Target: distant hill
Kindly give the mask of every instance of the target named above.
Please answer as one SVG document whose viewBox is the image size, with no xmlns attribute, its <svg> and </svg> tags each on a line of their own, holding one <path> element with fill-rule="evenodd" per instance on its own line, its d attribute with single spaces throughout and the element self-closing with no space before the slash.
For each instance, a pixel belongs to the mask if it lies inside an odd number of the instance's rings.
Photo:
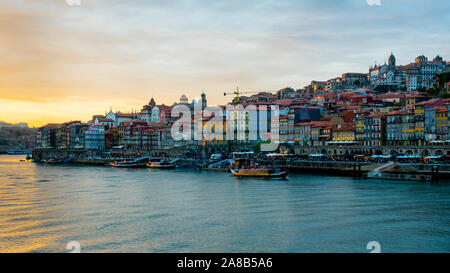
<svg viewBox="0 0 450 273">
<path fill-rule="evenodd" d="M 33 141 L 34 137 L 36 133 L 36 128 L 29 128 L 25 123 L 17 124 L 9 124 L 4 122 L 0 122 L 0 152 L 5 152 L 9 150 L 13 150 L 29 148 L 29 146 Z"/>
</svg>

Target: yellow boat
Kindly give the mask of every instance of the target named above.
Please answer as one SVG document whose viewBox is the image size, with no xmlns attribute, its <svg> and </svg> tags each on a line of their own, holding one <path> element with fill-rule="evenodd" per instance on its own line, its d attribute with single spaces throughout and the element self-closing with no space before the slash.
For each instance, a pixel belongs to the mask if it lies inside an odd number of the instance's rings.
<svg viewBox="0 0 450 273">
<path fill-rule="evenodd" d="M 59 161 L 53 158 L 50 158 L 43 161 L 45 163 L 59 163 Z"/>
<path fill-rule="evenodd" d="M 148 161 L 147 166 L 148 168 L 167 169 L 175 168 L 176 166 L 176 162 L 177 160 L 168 161 L 164 158 L 153 158 Z"/>
<path fill-rule="evenodd" d="M 231 173 L 235 176 L 240 177 L 250 177 L 271 178 L 286 178 L 288 173 L 287 171 L 283 171 L 277 172 L 275 170 L 271 169 L 240 169 L 236 170 L 231 169 Z"/>
<path fill-rule="evenodd" d="M 268 167 L 254 167 L 256 168 L 248 167 L 244 167 L 245 162 L 249 162 L 248 161 L 247 159 L 236 159 L 235 162 L 236 168 L 230 168 L 231 173 L 235 176 L 238 177 L 248 177 L 271 178 L 281 178 L 283 179 L 287 177 L 288 173 L 287 171 L 281 171 L 276 168 Z"/>
</svg>

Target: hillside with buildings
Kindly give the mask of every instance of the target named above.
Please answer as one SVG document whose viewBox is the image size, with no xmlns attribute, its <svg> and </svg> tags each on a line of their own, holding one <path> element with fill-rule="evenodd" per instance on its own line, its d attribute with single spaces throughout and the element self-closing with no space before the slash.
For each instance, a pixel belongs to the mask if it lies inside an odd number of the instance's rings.
<svg viewBox="0 0 450 273">
<path fill-rule="evenodd" d="M 449 63 L 437 55 L 431 62 L 424 56 L 417 57 L 414 62 L 406 65 L 397 65 L 393 53 L 387 64 L 370 67 L 368 73 L 344 73 L 342 76 L 325 81 L 313 81 L 302 89 L 284 88 L 276 92 L 240 92 L 238 88 L 235 92 L 223 94 L 233 96 L 230 102 L 220 105 L 222 120 L 213 120 L 210 116 L 205 93 L 201 94 L 201 99 L 189 101 L 185 95 L 171 105 L 157 104 L 153 98 L 143 106 L 140 112 L 126 113 L 110 111 L 107 115 L 94 115 L 89 122 L 72 121 L 60 124 L 48 124 L 37 131 L 36 147 L 49 148 L 61 148 L 95 150 L 124 149 L 140 151 L 163 149 L 169 150 L 178 147 L 186 153 L 196 154 L 202 151 L 206 153 L 241 151 L 251 151 L 255 145 L 264 139 L 250 139 L 251 121 L 245 110 L 229 110 L 227 106 L 234 105 L 265 107 L 269 105 L 279 106 L 279 135 L 280 151 L 294 151 L 306 146 L 317 146 L 319 151 L 326 147 L 351 146 L 378 147 L 446 145 L 450 144 L 449 117 L 450 99 L 446 99 L 450 90 Z M 173 108 L 180 105 L 189 110 L 200 110 L 203 120 L 192 120 L 192 128 L 203 127 L 203 132 L 221 132 L 222 136 L 215 139 L 193 139 L 176 141 L 172 138 L 171 129 L 179 117 L 171 115 Z M 228 139 L 227 132 L 232 122 L 245 133 L 242 139 Z"/>
<path fill-rule="evenodd" d="M 12 124 L 0 121 L 0 153 L 5 153 L 11 150 L 18 150 L 29 149 L 33 147 L 35 142 L 36 128 L 29 128 L 26 123 Z"/>
</svg>

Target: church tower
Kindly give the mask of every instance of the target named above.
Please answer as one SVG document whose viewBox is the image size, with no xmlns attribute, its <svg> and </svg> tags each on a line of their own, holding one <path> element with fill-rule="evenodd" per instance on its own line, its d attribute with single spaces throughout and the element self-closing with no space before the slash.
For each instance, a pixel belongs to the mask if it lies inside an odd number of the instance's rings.
<svg viewBox="0 0 450 273">
<path fill-rule="evenodd" d="M 393 54 L 391 53 L 390 57 L 389 58 L 388 63 L 390 67 L 395 67 L 396 65 L 396 60 Z"/>
<path fill-rule="evenodd" d="M 201 95 L 201 101 L 202 109 L 204 110 L 207 106 L 206 94 L 203 92 Z"/>
<path fill-rule="evenodd" d="M 154 107 L 156 104 L 153 98 L 154 97 L 152 97 L 149 103 L 150 106 Z"/>
</svg>

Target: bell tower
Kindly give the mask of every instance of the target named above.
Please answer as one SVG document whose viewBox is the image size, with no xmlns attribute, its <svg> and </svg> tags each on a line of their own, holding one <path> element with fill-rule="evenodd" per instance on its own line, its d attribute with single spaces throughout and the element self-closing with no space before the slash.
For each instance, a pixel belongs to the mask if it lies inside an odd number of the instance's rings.
<svg viewBox="0 0 450 273">
<path fill-rule="evenodd" d="M 394 55 L 393 54 L 392 52 L 389 58 L 388 63 L 390 67 L 395 67 L 396 65 L 396 60 Z"/>
<path fill-rule="evenodd" d="M 202 91 L 201 97 L 201 101 L 202 109 L 204 110 L 207 106 L 206 94 L 203 92 Z"/>
</svg>

